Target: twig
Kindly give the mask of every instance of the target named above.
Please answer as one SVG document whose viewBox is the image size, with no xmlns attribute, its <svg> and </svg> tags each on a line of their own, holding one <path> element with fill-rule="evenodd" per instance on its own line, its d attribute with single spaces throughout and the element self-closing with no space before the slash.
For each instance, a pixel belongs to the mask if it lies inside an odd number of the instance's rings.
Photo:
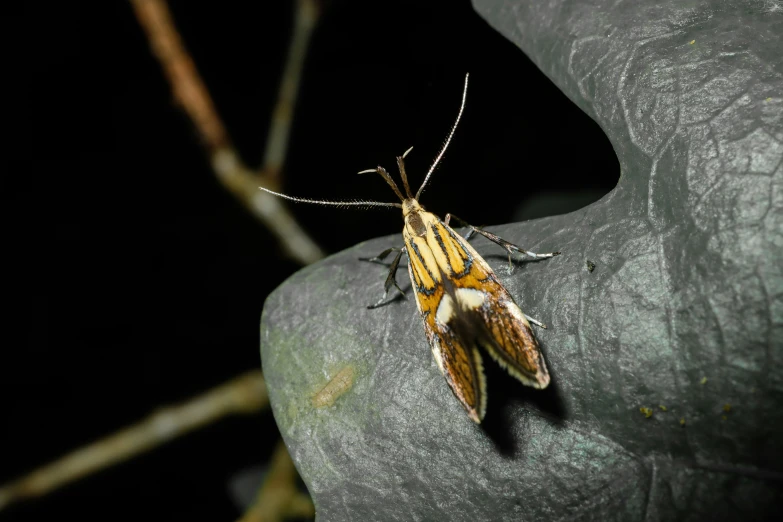
<svg viewBox="0 0 783 522">
<path fill-rule="evenodd" d="M 278 98 L 273 114 L 265 149 L 262 173 L 278 184 L 283 165 L 290 133 L 291 122 L 297 96 L 303 67 L 311 35 L 319 16 L 320 6 L 316 0 L 296 0 L 296 7 L 293 31 L 283 74 L 279 87 Z"/>
<path fill-rule="evenodd" d="M 280 521 L 285 517 L 313 517 L 315 513 L 312 501 L 307 497 L 297 491 L 296 484 L 297 472 L 284 444 L 279 440 L 272 456 L 270 467 L 267 477 L 261 487 L 254 503 L 236 522 L 273 522 Z"/>
<path fill-rule="evenodd" d="M 147 34 L 153 53 L 158 59 L 171 85 L 174 97 L 194 124 L 210 157 L 217 178 L 263 223 L 273 232 L 289 254 L 304 265 L 323 258 L 323 252 L 303 230 L 280 201 L 257 189 L 259 183 L 271 188 L 277 188 L 289 137 L 291 119 L 309 39 L 318 16 L 318 6 L 316 0 L 297 0 L 294 31 L 265 152 L 264 166 L 260 173 L 254 173 L 242 163 L 215 108 L 211 98 L 173 23 L 165 0 L 130 0 L 140 24 Z M 237 378 L 181 405 L 162 409 L 141 422 L 78 450 L 0 488 L 0 510 L 17 501 L 44 495 L 64 485 L 150 450 L 188 432 L 212 423 L 224 416 L 234 413 L 253 413 L 269 405 L 262 374 L 258 370 Z M 295 489 L 296 472 L 282 442 L 276 450 L 267 480 L 259 493 L 258 502 L 248 513 L 258 513 L 265 520 L 279 519 L 281 515 L 310 517 L 315 514 L 309 498 Z"/>
<path fill-rule="evenodd" d="M 305 518 L 312 519 L 315 515 L 315 510 L 313 502 L 310 496 L 301 492 L 297 492 L 286 509 L 285 516 L 290 518 L 299 519 Z"/>
<path fill-rule="evenodd" d="M 17 501 L 44 495 L 55 489 L 145 452 L 184 434 L 209 424 L 230 414 L 252 414 L 268 406 L 268 397 L 264 381 L 260 371 L 253 371 L 232 380 L 182 404 L 163 408 L 140 422 L 94 443 L 81 448 L 0 488 L 0 510 Z"/>
<path fill-rule="evenodd" d="M 276 121 L 271 130 L 270 139 L 274 144 L 274 151 L 267 151 L 267 161 L 272 162 L 274 172 L 268 175 L 264 170 L 258 176 L 245 166 L 232 145 L 225 127 L 219 117 L 209 94 L 175 27 L 165 0 L 130 0 L 140 24 L 146 32 L 153 53 L 158 59 L 171 86 L 175 98 L 192 121 L 203 141 L 211 160 L 212 166 L 218 180 L 227 188 L 263 223 L 277 236 L 278 240 L 291 257 L 303 264 L 309 264 L 323 257 L 323 252 L 299 225 L 284 205 L 272 196 L 257 189 L 260 184 L 276 190 L 288 136 L 289 123 L 282 124 Z M 304 53 L 293 41 L 289 62 L 295 57 L 302 61 Z M 275 118 L 285 120 L 280 115 L 285 113 L 284 109 L 275 109 Z M 282 95 L 280 103 L 293 104 L 292 100 Z M 297 6 L 307 5 L 311 2 L 301 1 Z M 292 85 L 295 89 L 299 81 L 294 81 Z M 301 17 L 297 15 L 298 24 Z"/>
</svg>

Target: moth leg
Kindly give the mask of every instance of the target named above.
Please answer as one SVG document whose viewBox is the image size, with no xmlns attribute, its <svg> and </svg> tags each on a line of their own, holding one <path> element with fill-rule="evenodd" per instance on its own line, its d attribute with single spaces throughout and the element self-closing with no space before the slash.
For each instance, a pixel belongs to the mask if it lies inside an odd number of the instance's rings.
<svg viewBox="0 0 783 522">
<path fill-rule="evenodd" d="M 513 253 L 518 252 L 531 257 L 539 259 L 546 258 L 550 258 L 561 254 L 558 252 L 540 254 L 523 249 L 507 241 L 492 233 L 485 231 L 478 227 L 473 226 L 453 214 L 447 214 L 446 219 L 446 224 L 452 218 L 470 228 L 472 233 L 473 232 L 480 234 L 503 248 L 508 252 L 509 262 L 509 270 L 513 270 L 512 258 L 511 257 Z"/>
<path fill-rule="evenodd" d="M 390 247 L 379 254 L 373 257 L 369 258 L 359 258 L 359 260 L 364 261 L 382 264 L 383 260 L 393 251 L 402 251 L 402 249 L 395 247 Z"/>
<path fill-rule="evenodd" d="M 523 316 L 531 323 L 535 324 L 540 327 L 546 329 L 547 329 L 547 326 L 543 323 L 529 316 L 523 312 Z"/>
<path fill-rule="evenodd" d="M 469 241 L 473 236 L 475 232 L 474 228 L 477 229 L 482 229 L 487 225 L 481 225 L 477 227 L 473 227 L 469 226 L 468 233 L 463 236 L 466 241 Z M 453 216 L 450 214 L 446 214 L 444 221 L 445 225 L 449 225 L 450 219 Z M 455 220 L 462 221 L 455 216 L 454 215 Z"/>
<path fill-rule="evenodd" d="M 366 307 L 369 309 L 373 309 L 378 307 L 386 301 L 389 291 L 392 286 L 396 287 L 402 296 L 405 297 L 405 293 L 399 286 L 396 281 L 396 273 L 399 266 L 402 255 L 407 251 L 404 247 L 400 249 L 394 248 L 388 249 L 376 257 L 382 259 L 388 255 L 392 250 L 399 250 L 391 264 L 387 277 L 384 284 L 384 293 L 380 300 L 374 304 Z"/>
<path fill-rule="evenodd" d="M 473 237 L 477 230 L 483 230 L 483 228 L 487 225 L 479 225 L 481 226 L 473 227 L 469 227 L 469 229 L 467 233 L 463 236 L 466 241 L 471 241 L 469 240 Z"/>
</svg>

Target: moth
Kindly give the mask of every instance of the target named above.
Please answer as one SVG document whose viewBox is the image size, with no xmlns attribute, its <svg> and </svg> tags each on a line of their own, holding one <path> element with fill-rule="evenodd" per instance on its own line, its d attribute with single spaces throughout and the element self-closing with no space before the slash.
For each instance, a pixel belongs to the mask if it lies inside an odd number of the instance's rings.
<svg viewBox="0 0 783 522">
<path fill-rule="evenodd" d="M 343 207 L 396 207 L 402 210 L 404 221 L 402 248 L 391 248 L 365 261 L 381 262 L 396 251 L 384 285 L 383 298 L 367 308 L 375 308 L 385 303 L 392 285 L 404 295 L 396 280 L 396 274 L 403 254 L 408 257 L 408 270 L 418 310 L 423 320 L 424 329 L 437 365 L 454 394 L 474 422 L 480 423 L 486 413 L 487 389 L 480 348 L 484 350 L 515 378 L 525 385 L 540 389 L 546 388 L 550 381 L 548 370 L 529 323 L 546 326 L 523 313 L 487 263 L 468 242 L 473 234 L 479 234 L 505 249 L 511 266 L 512 255 L 518 253 L 537 259 L 555 257 L 559 252 L 540 254 L 520 248 L 479 227 L 475 227 L 450 214 L 443 220 L 423 208 L 419 199 L 433 172 L 443 156 L 455 132 L 464 111 L 468 82 L 466 74 L 459 113 L 444 144 L 414 197 L 409 186 L 404 160 L 411 148 L 396 159 L 405 194 L 399 188 L 386 170 L 381 166 L 358 173 L 378 173 L 386 182 L 402 203 L 388 203 L 372 201 L 335 201 L 315 200 L 290 196 L 259 187 L 264 191 L 291 201 Z M 449 225 L 451 218 L 467 226 L 468 234 L 464 237 L 456 233 Z"/>
</svg>

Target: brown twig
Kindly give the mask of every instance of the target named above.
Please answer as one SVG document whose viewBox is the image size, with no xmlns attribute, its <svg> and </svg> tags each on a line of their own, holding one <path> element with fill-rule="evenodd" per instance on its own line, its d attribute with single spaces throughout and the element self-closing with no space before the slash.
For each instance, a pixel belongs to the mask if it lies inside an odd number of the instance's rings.
<svg viewBox="0 0 783 522">
<path fill-rule="evenodd" d="M 175 27 L 166 3 L 160 0 L 131 0 L 139 22 L 146 31 L 153 52 L 160 62 L 172 88 L 174 97 L 194 123 L 199 133 L 212 152 L 230 146 L 227 133 L 217 113 L 207 90 L 197 71 L 193 61 L 187 52 Z"/>
<path fill-rule="evenodd" d="M 320 7 L 316 0 L 296 0 L 296 7 L 293 31 L 282 78 L 280 83 L 277 102 L 274 110 L 265 148 L 262 173 L 278 184 L 279 178 L 283 165 L 287 148 L 292 118 L 298 93 L 302 71 L 311 35 L 318 19 Z"/>
<path fill-rule="evenodd" d="M 96 442 L 81 448 L 0 488 L 0 510 L 14 502 L 44 495 L 60 487 L 145 452 L 184 434 L 202 427 L 230 414 L 252 414 L 268 406 L 268 397 L 264 381 L 260 371 L 253 371 L 232 380 L 182 404 L 161 409 L 140 422 Z"/>
<path fill-rule="evenodd" d="M 211 98 L 175 27 L 165 0 L 130 0 L 140 24 L 147 34 L 152 51 L 159 60 L 177 101 L 194 124 L 210 157 L 216 177 L 263 223 L 274 233 L 289 255 L 303 264 L 309 264 L 323 257 L 323 252 L 303 230 L 279 200 L 257 189 L 259 184 L 275 189 L 278 185 L 289 137 L 291 119 L 308 42 L 318 16 L 317 0 L 297 0 L 294 31 L 267 143 L 263 170 L 255 174 L 242 163 L 215 108 Z M 253 413 L 269 405 L 265 385 L 260 370 L 237 378 L 181 405 L 165 408 L 138 423 L 76 451 L 0 488 L 0 510 L 17 501 L 44 495 L 64 485 L 150 450 L 186 433 L 212 423 L 224 416 L 234 413 Z M 273 455 L 269 476 L 259 493 L 258 501 L 246 516 L 256 514 L 262 517 L 247 520 L 276 520 L 283 516 L 313 517 L 314 513 L 311 499 L 295 489 L 296 470 L 281 442 Z"/>
<path fill-rule="evenodd" d="M 254 503 L 237 522 L 273 522 L 280 521 L 287 517 L 313 517 L 315 513 L 312 501 L 306 496 L 298 492 L 296 488 L 297 472 L 283 442 L 279 441 L 272 456 L 268 475 L 261 487 Z"/>
<path fill-rule="evenodd" d="M 310 496 L 301 492 L 297 492 L 286 509 L 285 516 L 290 518 L 301 519 L 305 518 L 310 519 L 315 518 L 315 508 L 312 500 Z"/>
<path fill-rule="evenodd" d="M 288 138 L 291 110 L 294 94 L 281 94 L 287 89 L 297 87 L 305 50 L 299 48 L 309 40 L 309 31 L 302 41 L 301 31 L 295 29 L 294 33 L 300 40 L 293 41 L 274 121 L 269 138 L 273 149 L 266 152 L 271 172 L 262 171 L 259 176 L 246 167 L 240 159 L 216 110 L 208 91 L 201 78 L 177 31 L 165 0 L 130 0 L 140 24 L 146 32 L 152 52 L 158 59 L 171 86 L 175 99 L 192 121 L 203 141 L 211 160 L 212 166 L 217 178 L 227 188 L 263 223 L 273 232 L 289 255 L 303 264 L 309 264 L 323 257 L 323 252 L 299 225 L 284 205 L 276 198 L 257 189 L 259 184 L 276 190 Z M 311 1 L 299 0 L 296 20 L 298 26 L 302 19 L 311 20 L 310 25 L 314 24 L 317 9 L 311 9 Z"/>
</svg>

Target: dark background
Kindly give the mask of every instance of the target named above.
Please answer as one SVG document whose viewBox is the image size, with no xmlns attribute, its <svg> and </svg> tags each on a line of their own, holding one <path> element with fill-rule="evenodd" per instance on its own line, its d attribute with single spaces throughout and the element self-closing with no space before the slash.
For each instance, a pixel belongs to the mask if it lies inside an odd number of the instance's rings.
<svg viewBox="0 0 783 522">
<path fill-rule="evenodd" d="M 25 13 L 5 23 L 23 41 L 32 34 L 46 35 L 36 58 L 25 63 L 20 100 L 28 99 L 35 123 L 20 127 L 19 157 L 30 156 L 34 183 L 6 208 L 21 224 L 16 233 L 36 262 L 15 309 L 22 311 L 23 344 L 4 351 L 5 398 L 0 435 L 0 482 L 5 482 L 146 416 L 160 406 L 182 401 L 259 365 L 258 329 L 264 298 L 299 267 L 283 256 L 274 238 L 216 181 L 190 120 L 173 104 L 170 89 L 127 2 L 65 3 L 39 8 L 30 3 Z M 472 73 L 466 112 L 450 149 L 421 200 L 428 209 L 442 216 L 449 211 L 476 224 L 495 224 L 576 210 L 612 189 L 620 174 L 612 148 L 598 126 L 564 97 L 528 59 L 473 12 L 469 2 L 434 1 L 365 2 L 344 0 L 327 2 L 307 58 L 284 174 L 285 192 L 314 198 L 396 200 L 378 176 L 356 176 L 357 171 L 383 164 L 396 177 L 394 156 L 415 145 L 407 163 L 412 185 L 418 186 L 457 114 L 465 71 Z M 232 417 L 40 499 L 0 511 L 0 521 L 69 518 L 232 520 L 239 513 L 227 486 L 234 475 L 267 460 L 278 435 L 270 410 L 256 417 Z M 239 152 L 249 166 L 259 165 L 287 47 L 293 12 L 292 2 L 189 2 L 171 1 L 174 19 Z M 370 238 L 399 232 L 403 221 L 397 210 L 354 211 L 299 205 L 292 208 L 302 224 L 327 252 L 335 252 Z"/>
</svg>

